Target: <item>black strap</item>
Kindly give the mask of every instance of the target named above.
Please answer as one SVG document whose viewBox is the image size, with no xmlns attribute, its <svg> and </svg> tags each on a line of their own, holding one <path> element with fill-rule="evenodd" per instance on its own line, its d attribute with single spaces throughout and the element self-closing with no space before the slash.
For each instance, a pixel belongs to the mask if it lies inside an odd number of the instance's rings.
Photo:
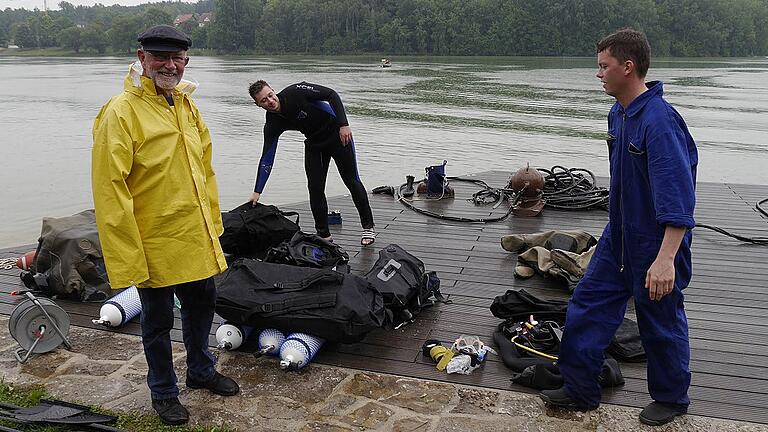
<svg viewBox="0 0 768 432">
<path fill-rule="evenodd" d="M 279 213 L 283 216 L 285 217 L 292 216 L 296 216 L 296 220 L 295 223 L 296 225 L 300 225 L 299 223 L 300 217 L 299 213 L 294 211 L 280 211 L 279 209 Z"/>
<path fill-rule="evenodd" d="M 337 300 L 336 293 L 328 293 L 326 294 L 312 295 L 292 298 L 277 302 L 257 304 L 251 309 L 251 313 L 256 314 L 262 317 L 270 317 L 277 316 L 299 310 L 317 309 L 331 307 L 335 306 Z"/>
<path fill-rule="evenodd" d="M 343 281 L 344 275 L 335 271 L 329 270 L 324 270 L 316 273 L 307 278 L 294 282 L 276 282 L 271 287 L 267 286 L 253 289 L 275 289 L 284 292 L 288 292 L 301 291 L 321 282 L 342 283 Z"/>
</svg>

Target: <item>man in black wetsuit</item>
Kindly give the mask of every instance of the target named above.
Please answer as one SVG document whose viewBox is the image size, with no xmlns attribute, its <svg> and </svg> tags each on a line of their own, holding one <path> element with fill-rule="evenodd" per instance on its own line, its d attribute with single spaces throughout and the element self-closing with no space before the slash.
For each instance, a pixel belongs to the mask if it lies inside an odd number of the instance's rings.
<svg viewBox="0 0 768 432">
<path fill-rule="evenodd" d="M 279 137 L 285 130 L 297 130 L 305 136 L 305 166 L 311 207 L 318 235 L 327 239 L 331 237 L 328 225 L 328 208 L 325 193 L 325 188 L 330 159 L 334 160 L 344 183 L 349 190 L 360 217 L 363 229 L 361 244 L 366 247 L 375 241 L 374 222 L 365 187 L 359 178 L 352 135 L 340 97 L 334 90 L 320 85 L 304 82 L 288 86 L 277 94 L 265 81 L 259 80 L 249 86 L 249 93 L 256 105 L 267 111 L 264 129 L 264 144 L 259 164 L 254 191 L 249 199 L 254 204 L 258 201 L 267 181 L 273 165 Z"/>
</svg>

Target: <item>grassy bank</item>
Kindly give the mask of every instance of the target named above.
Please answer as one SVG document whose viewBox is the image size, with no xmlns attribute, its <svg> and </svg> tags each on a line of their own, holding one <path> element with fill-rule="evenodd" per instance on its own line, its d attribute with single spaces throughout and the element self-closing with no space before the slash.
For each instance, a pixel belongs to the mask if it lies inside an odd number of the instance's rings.
<svg viewBox="0 0 768 432">
<path fill-rule="evenodd" d="M 118 420 L 113 426 L 127 431 L 138 432 L 227 432 L 231 430 L 217 427 L 209 428 L 200 427 L 168 426 L 161 423 L 158 417 L 150 415 L 120 414 L 96 407 L 91 407 L 95 411 L 104 414 L 117 416 Z M 26 407 L 38 404 L 41 398 L 49 398 L 45 390 L 39 387 L 31 387 L 25 388 L 12 386 L 0 381 L 0 402 Z M 49 432 L 72 431 L 72 428 L 52 426 L 28 425 L 23 425 L 13 422 L 0 420 L 0 425 L 26 432 Z"/>
</svg>

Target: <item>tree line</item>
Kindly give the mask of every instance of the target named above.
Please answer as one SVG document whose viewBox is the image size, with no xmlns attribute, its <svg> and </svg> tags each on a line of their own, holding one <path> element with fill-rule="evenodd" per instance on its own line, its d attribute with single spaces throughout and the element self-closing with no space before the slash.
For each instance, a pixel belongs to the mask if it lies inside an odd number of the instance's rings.
<svg viewBox="0 0 768 432">
<path fill-rule="evenodd" d="M 596 40 L 617 29 L 627 26 L 646 31 L 655 56 L 768 56 L 768 0 L 349 0 L 202 0 L 194 4 L 166 2 L 131 7 L 98 5 L 87 7 L 61 2 L 57 11 L 31 11 L 20 9 L 0 11 L 0 45 L 13 43 L 23 48 L 61 47 L 75 51 L 126 53 L 137 49 L 136 35 L 149 26 L 160 23 L 171 24 L 177 15 L 213 12 L 215 19 L 210 25 L 200 26 L 193 19 L 180 27 L 193 38 L 193 48 L 201 48 L 224 54 L 316 54 L 321 55 L 379 53 L 385 55 L 484 55 L 593 56 Z"/>
</svg>

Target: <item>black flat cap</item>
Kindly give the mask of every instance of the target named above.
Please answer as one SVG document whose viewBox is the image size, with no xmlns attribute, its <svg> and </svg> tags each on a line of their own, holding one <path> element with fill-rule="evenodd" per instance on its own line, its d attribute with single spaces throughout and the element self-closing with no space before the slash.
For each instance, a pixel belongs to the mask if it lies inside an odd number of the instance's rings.
<svg viewBox="0 0 768 432">
<path fill-rule="evenodd" d="M 138 40 L 141 44 L 143 49 L 149 51 L 174 52 L 187 50 L 191 46 L 192 42 L 188 36 L 174 27 L 167 25 L 156 25 L 146 30 L 138 36 Z"/>
</svg>

